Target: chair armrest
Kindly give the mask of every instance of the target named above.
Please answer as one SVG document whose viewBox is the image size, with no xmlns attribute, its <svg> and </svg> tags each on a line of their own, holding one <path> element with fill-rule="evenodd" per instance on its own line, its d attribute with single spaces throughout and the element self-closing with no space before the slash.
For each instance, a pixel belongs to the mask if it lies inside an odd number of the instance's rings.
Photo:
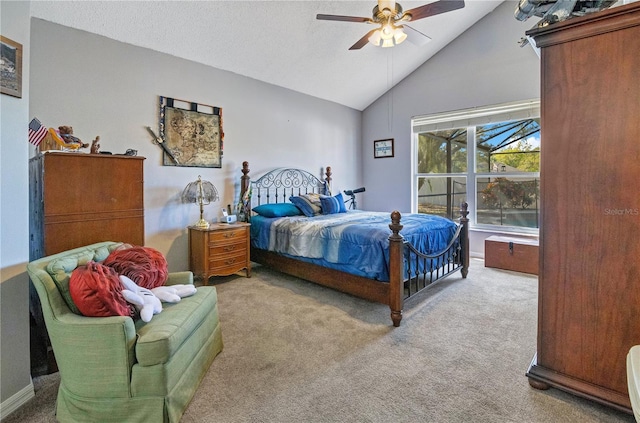
<svg viewBox="0 0 640 423">
<path fill-rule="evenodd" d="M 180 284 L 193 284 L 193 273 L 190 271 L 184 271 L 180 272 L 174 272 L 169 274 L 167 282 L 165 284 L 166 286 Z"/>
<path fill-rule="evenodd" d="M 69 312 L 54 316 L 46 322 L 57 363 L 60 370 L 62 383 L 71 393 L 86 397 L 128 397 L 132 366 L 135 364 L 135 347 L 137 339 L 135 327 L 132 318 L 125 316 L 99 317 L 85 317 Z"/>
</svg>

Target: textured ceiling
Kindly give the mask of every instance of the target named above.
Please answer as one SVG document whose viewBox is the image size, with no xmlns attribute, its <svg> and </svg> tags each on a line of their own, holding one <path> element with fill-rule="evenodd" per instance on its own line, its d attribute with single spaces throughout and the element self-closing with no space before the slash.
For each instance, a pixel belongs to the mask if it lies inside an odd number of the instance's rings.
<svg viewBox="0 0 640 423">
<path fill-rule="evenodd" d="M 465 8 L 409 23 L 411 27 L 431 37 L 432 41 L 420 47 L 407 41 L 395 47 L 385 49 L 369 45 L 353 52 L 347 49 L 374 27 L 368 24 L 316 20 L 317 13 L 369 17 L 377 0 L 334 1 L 299 0 L 295 1 L 263 0 L 259 1 L 231 0 L 206 1 L 31 1 L 31 16 L 101 35 L 120 41 L 166 53 L 331 101 L 362 111 L 385 92 L 501 3 L 497 0 L 466 0 Z M 400 1 L 404 11 L 425 4 L 427 1 Z"/>
</svg>

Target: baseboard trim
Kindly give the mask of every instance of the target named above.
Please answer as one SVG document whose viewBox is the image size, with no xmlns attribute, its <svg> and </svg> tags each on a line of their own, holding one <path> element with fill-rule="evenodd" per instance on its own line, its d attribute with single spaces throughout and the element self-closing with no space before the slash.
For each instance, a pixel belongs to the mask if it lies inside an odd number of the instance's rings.
<svg viewBox="0 0 640 423">
<path fill-rule="evenodd" d="M 0 420 L 4 419 L 23 405 L 35 396 L 34 386 L 31 380 L 29 384 L 15 394 L 0 404 Z"/>
</svg>

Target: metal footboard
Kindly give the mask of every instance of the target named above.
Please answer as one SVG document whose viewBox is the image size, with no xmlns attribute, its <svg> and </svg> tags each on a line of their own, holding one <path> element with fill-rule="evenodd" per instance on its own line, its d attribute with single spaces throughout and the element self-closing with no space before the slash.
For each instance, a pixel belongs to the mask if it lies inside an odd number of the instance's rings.
<svg viewBox="0 0 640 423">
<path fill-rule="evenodd" d="M 464 265 L 464 261 L 462 251 L 462 245 L 460 236 L 464 228 L 460 224 L 453 238 L 445 249 L 435 254 L 426 254 L 419 252 L 409 241 L 404 241 L 404 257 L 405 269 L 404 292 L 404 298 L 407 299 L 441 279 L 461 269 Z"/>
</svg>

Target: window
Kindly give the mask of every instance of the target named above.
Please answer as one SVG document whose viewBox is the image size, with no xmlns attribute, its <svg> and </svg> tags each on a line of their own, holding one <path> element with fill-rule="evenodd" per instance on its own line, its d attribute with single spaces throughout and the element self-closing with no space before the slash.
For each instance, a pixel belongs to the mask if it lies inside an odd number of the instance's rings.
<svg viewBox="0 0 640 423">
<path fill-rule="evenodd" d="M 538 227 L 540 140 L 539 101 L 527 101 L 414 118 L 412 122 L 414 141 L 413 158 L 414 179 L 412 208 L 414 212 L 436 214 L 454 219 L 458 217 L 458 210 L 461 202 L 466 201 L 470 207 L 470 219 L 473 226 L 480 228 L 495 229 L 499 226 L 501 231 L 536 232 Z"/>
</svg>

